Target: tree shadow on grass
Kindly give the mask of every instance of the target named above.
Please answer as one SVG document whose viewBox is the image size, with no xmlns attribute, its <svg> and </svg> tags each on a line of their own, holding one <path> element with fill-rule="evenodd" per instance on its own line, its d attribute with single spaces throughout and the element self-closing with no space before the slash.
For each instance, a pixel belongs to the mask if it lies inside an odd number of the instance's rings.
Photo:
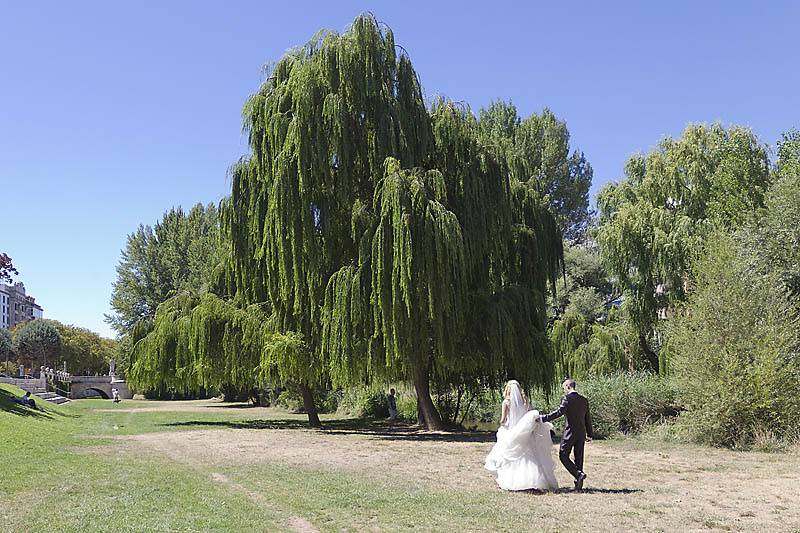
<svg viewBox="0 0 800 533">
<path fill-rule="evenodd" d="M 233 403 L 216 404 L 206 405 L 202 407 L 218 409 L 216 408 L 235 409 L 250 409 L 255 408 L 260 406 L 254 404 L 249 402 L 237 402 Z"/>
<path fill-rule="evenodd" d="M 53 419 L 55 414 L 66 416 L 59 413 L 54 413 L 44 410 L 39 407 L 35 409 L 15 402 L 20 398 L 16 395 L 0 388 L 0 411 L 6 412 L 17 416 L 41 419 Z M 45 401 L 34 397 L 34 401 L 38 404 Z"/>
<path fill-rule="evenodd" d="M 313 430 L 332 435 L 361 435 L 383 440 L 434 442 L 493 442 L 495 438 L 494 432 L 471 431 L 435 432 L 420 429 L 415 426 L 400 424 L 390 424 L 380 421 L 365 419 L 339 419 L 324 421 L 322 428 Z M 259 429 L 312 430 L 307 422 L 301 420 L 281 419 L 260 419 L 258 420 L 224 421 L 188 421 L 165 423 L 159 425 L 170 427 L 211 427 L 241 429 Z"/>
</svg>

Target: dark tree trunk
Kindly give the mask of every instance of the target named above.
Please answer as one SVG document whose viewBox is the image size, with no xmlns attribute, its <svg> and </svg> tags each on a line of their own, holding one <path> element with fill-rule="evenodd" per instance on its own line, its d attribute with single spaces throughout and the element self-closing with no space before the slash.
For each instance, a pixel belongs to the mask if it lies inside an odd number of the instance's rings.
<svg viewBox="0 0 800 533">
<path fill-rule="evenodd" d="M 652 370 L 657 371 L 659 370 L 659 360 L 658 356 L 650 347 L 648 343 L 645 335 L 639 335 L 639 341 L 640 347 L 646 358 Z"/>
<path fill-rule="evenodd" d="M 414 379 L 414 385 L 417 397 L 417 406 L 418 422 L 420 426 L 430 430 L 445 430 L 446 426 L 434 405 L 430 395 L 429 380 L 429 374 L 427 365 L 421 365 L 416 368 Z"/>
<path fill-rule="evenodd" d="M 308 416 L 310 426 L 315 427 L 321 427 L 321 423 L 317 411 L 314 401 L 312 390 L 308 385 L 301 385 L 300 388 L 303 400 L 304 408 Z"/>
</svg>

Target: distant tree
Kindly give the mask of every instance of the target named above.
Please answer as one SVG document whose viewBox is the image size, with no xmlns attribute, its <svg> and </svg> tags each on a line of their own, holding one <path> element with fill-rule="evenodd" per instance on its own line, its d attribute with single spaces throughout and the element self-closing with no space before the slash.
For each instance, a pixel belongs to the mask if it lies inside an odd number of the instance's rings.
<svg viewBox="0 0 800 533">
<path fill-rule="evenodd" d="M 552 325 L 549 334 L 555 353 L 559 374 L 581 379 L 589 375 L 611 374 L 641 368 L 645 362 L 639 347 L 637 333 L 616 309 L 612 309 L 600 320 L 587 319 L 585 315 L 577 311 L 569 310 Z"/>
<path fill-rule="evenodd" d="M 121 335 L 128 335 L 139 320 L 153 318 L 158 305 L 182 290 L 201 290 L 208 287 L 213 270 L 219 264 L 219 222 L 216 206 L 198 204 L 187 213 L 180 208 L 174 208 L 167 212 L 155 226 L 142 225 L 133 233 L 129 235 L 117 271 L 117 279 L 113 285 L 111 304 L 114 313 L 106 316 L 106 321 Z"/>
<path fill-rule="evenodd" d="M 500 149 L 506 158 L 513 177 L 522 182 L 534 181 L 538 190 L 555 216 L 564 237 L 569 240 L 582 240 L 591 219 L 589 207 L 589 192 L 593 175 L 593 169 L 582 152 L 576 149 L 570 153 L 570 135 L 566 123 L 546 108 L 539 114 L 533 114 L 523 119 L 518 116 L 516 107 L 511 103 L 499 101 L 480 111 L 479 122 L 482 137 L 486 143 Z"/>
<path fill-rule="evenodd" d="M 117 342 L 103 337 L 87 329 L 54 321 L 56 327 L 62 339 L 62 346 L 59 356 L 51 361 L 51 365 L 60 369 L 65 362 L 68 371 L 72 373 L 81 373 L 85 372 L 105 374 L 109 369 L 109 364 L 116 356 Z"/>
<path fill-rule="evenodd" d="M 557 292 L 550 298 L 552 319 L 549 330 L 549 337 L 553 347 L 559 375 L 567 375 L 581 379 L 588 375 L 607 374 L 636 369 L 642 366 L 642 359 L 635 330 L 612 303 L 619 295 L 614 289 L 602 261 L 597 246 L 590 240 L 584 243 L 565 246 L 564 258 L 565 264 L 564 284 L 559 283 Z"/>
<path fill-rule="evenodd" d="M 591 322 L 598 318 L 604 311 L 607 304 L 617 297 L 602 261 L 598 247 L 592 241 L 580 244 L 566 244 L 564 248 L 564 271 L 563 282 L 559 281 L 556 292 L 550 297 L 550 309 L 552 317 L 556 319 L 566 313 L 577 312 Z"/>
<path fill-rule="evenodd" d="M 13 350 L 12 338 L 8 330 L 4 328 L 0 328 L 0 361 L 4 361 L 12 358 Z"/>
<path fill-rule="evenodd" d="M 605 264 L 624 296 L 623 308 L 638 333 L 642 351 L 647 355 L 651 368 L 659 368 L 657 348 L 652 344 L 659 309 L 684 300 L 686 283 L 692 261 L 701 250 L 706 236 L 715 228 L 727 230 L 735 228 L 752 218 L 764 201 L 764 194 L 770 182 L 770 170 L 766 150 L 748 129 L 737 127 L 726 129 L 718 125 L 690 125 L 679 139 L 666 138 L 650 154 L 635 156 L 627 162 L 625 180 L 606 186 L 599 194 L 600 221 L 597 237 Z"/>
<path fill-rule="evenodd" d="M 20 362 L 32 368 L 51 365 L 58 359 L 63 345 L 61 336 L 54 321 L 43 319 L 37 319 L 25 323 L 15 328 L 13 332 L 13 340 L 14 350 Z"/>
<path fill-rule="evenodd" d="M 14 267 L 11 259 L 8 255 L 4 253 L 0 253 L 0 282 L 11 282 L 12 280 L 11 274 L 18 274 L 18 271 Z"/>
</svg>

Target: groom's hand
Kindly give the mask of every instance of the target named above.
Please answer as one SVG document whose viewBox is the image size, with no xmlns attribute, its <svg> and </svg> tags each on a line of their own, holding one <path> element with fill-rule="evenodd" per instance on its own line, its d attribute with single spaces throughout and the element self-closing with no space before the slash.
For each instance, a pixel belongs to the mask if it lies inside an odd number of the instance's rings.
<svg viewBox="0 0 800 533">
<path fill-rule="evenodd" d="M 588 436 L 587 435 L 585 441 L 588 442 L 592 442 L 593 438 Z"/>
</svg>

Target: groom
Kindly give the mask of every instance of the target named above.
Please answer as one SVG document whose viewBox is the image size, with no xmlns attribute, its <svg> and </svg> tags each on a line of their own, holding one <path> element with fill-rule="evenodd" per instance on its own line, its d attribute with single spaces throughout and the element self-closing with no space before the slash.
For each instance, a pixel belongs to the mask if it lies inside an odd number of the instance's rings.
<svg viewBox="0 0 800 533">
<path fill-rule="evenodd" d="M 575 380 L 567 377 L 562 384 L 565 394 L 562 398 L 560 407 L 555 411 L 540 418 L 544 423 L 566 415 L 566 422 L 560 446 L 559 455 L 561 462 L 575 479 L 575 490 L 581 491 L 587 475 L 583 472 L 584 446 L 587 438 L 593 438 L 593 432 L 588 401 L 585 397 L 577 393 Z M 570 458 L 570 454 L 574 451 L 574 463 Z"/>
</svg>

